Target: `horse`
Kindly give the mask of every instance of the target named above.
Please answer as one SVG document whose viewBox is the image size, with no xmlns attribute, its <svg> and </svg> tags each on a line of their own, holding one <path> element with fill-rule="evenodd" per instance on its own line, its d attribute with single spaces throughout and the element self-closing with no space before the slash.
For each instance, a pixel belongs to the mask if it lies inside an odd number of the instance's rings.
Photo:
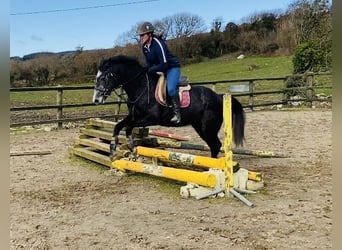
<svg viewBox="0 0 342 250">
<path fill-rule="evenodd" d="M 128 115 L 116 124 L 113 131 L 113 141 L 110 142 L 110 158 L 113 159 L 116 155 L 116 148 L 119 140 L 118 136 L 120 131 L 125 128 L 126 136 L 130 150 L 134 151 L 134 143 L 132 135 L 132 131 L 134 127 L 145 127 L 156 125 L 171 127 L 177 127 L 191 125 L 198 134 L 206 143 L 210 147 L 211 158 L 217 158 L 222 145 L 218 137 L 218 133 L 222 125 L 223 119 L 223 94 L 219 94 L 209 88 L 202 86 L 192 86 L 189 91 L 190 99 L 190 105 L 185 108 L 181 108 L 181 123 L 175 124 L 170 121 L 173 115 L 172 107 L 159 104 L 155 97 L 156 86 L 159 78 L 159 74 L 147 73 L 137 59 L 123 55 L 119 55 L 101 60 L 96 77 L 96 83 L 93 95 L 93 103 L 98 104 L 103 104 L 108 96 L 110 96 L 112 92 L 121 87 L 127 95 L 127 99 Z M 245 125 L 245 113 L 241 104 L 236 98 L 232 97 L 232 113 L 233 141 L 236 146 L 243 146 Z"/>
</svg>

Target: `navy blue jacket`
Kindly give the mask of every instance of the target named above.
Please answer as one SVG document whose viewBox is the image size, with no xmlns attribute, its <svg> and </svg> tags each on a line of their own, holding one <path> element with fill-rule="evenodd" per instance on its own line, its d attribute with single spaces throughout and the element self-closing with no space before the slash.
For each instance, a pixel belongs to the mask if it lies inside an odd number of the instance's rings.
<svg viewBox="0 0 342 250">
<path fill-rule="evenodd" d="M 162 72 L 166 74 L 167 70 L 174 67 L 180 67 L 180 63 L 176 57 L 170 53 L 170 52 L 166 44 L 163 40 L 158 39 L 155 37 L 153 37 L 150 46 L 145 45 L 142 47 L 143 53 L 145 57 L 147 65 L 149 69 L 148 72 L 152 72 L 154 73 L 158 72 Z"/>
</svg>

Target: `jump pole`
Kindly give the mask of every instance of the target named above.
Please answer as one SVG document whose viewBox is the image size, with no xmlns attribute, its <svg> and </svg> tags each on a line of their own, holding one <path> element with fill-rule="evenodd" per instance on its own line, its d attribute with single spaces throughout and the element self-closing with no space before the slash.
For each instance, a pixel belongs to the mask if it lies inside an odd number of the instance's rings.
<svg viewBox="0 0 342 250">
<path fill-rule="evenodd" d="M 158 136 L 161 137 L 169 138 L 174 139 L 180 141 L 189 141 L 190 139 L 190 137 L 188 136 L 184 136 L 175 134 L 162 131 L 161 130 L 149 129 L 149 134 L 152 135 Z"/>
<path fill-rule="evenodd" d="M 215 174 L 206 172 L 200 172 L 188 170 L 162 166 L 157 166 L 154 164 L 148 164 L 140 162 L 134 162 L 126 160 L 117 160 L 113 162 L 113 166 L 118 169 L 122 171 L 128 170 L 130 171 L 148 174 L 160 177 L 162 177 L 178 181 L 195 183 L 202 186 L 213 188 L 217 185 L 217 179 Z"/>
<path fill-rule="evenodd" d="M 200 167 L 207 168 L 224 169 L 225 159 L 224 157 L 218 158 L 214 158 L 208 157 L 189 154 L 169 151 L 165 150 L 158 149 L 140 146 L 136 146 L 136 153 L 139 155 L 153 158 L 157 158 L 162 161 L 167 162 L 176 162 L 183 163 Z"/>
<path fill-rule="evenodd" d="M 210 148 L 206 145 L 202 144 L 198 144 L 180 141 L 171 141 L 163 139 L 156 138 L 155 143 L 159 146 L 171 148 L 184 149 L 196 150 L 203 151 L 210 151 Z M 279 153 L 271 151 L 261 150 L 251 150 L 240 148 L 234 148 L 236 149 L 232 149 L 233 154 L 244 155 L 249 155 L 258 157 L 269 158 L 287 158 L 288 156 L 287 154 Z M 224 149 L 225 148 L 221 147 L 220 152 L 224 153 Z"/>
<path fill-rule="evenodd" d="M 181 195 L 185 197 L 194 196 L 198 199 L 205 198 L 215 194 L 228 196 L 231 194 L 238 198 L 246 203 L 246 199 L 242 200 L 241 195 L 237 195 L 234 191 L 234 177 L 233 168 L 234 164 L 233 160 L 232 143 L 232 124 L 231 101 L 230 93 L 223 96 L 223 107 L 224 129 L 224 148 L 225 156 L 220 159 L 216 159 L 200 156 L 194 156 L 186 154 L 176 153 L 160 150 L 137 146 L 137 150 L 136 155 L 148 156 L 152 159 L 152 164 L 149 164 L 136 161 L 131 161 L 126 159 L 122 159 L 112 162 L 112 166 L 117 169 L 123 171 L 129 170 L 130 171 L 144 173 L 167 178 L 188 183 L 186 186 L 181 187 Z M 158 157 L 167 161 L 173 161 L 187 163 L 208 168 L 210 169 L 205 172 L 201 172 L 183 169 L 161 166 L 157 164 Z"/>
<path fill-rule="evenodd" d="M 177 152 L 158 149 L 141 146 L 136 146 L 136 154 L 142 156 L 152 158 L 156 158 L 162 162 L 171 163 L 181 163 L 186 165 L 190 165 L 202 168 L 209 169 L 216 169 L 225 170 L 225 157 L 215 158 L 208 157 L 189 154 Z M 248 171 L 248 180 L 261 181 L 263 176 L 258 172 Z M 239 163 L 233 161 L 233 167 Z"/>
</svg>

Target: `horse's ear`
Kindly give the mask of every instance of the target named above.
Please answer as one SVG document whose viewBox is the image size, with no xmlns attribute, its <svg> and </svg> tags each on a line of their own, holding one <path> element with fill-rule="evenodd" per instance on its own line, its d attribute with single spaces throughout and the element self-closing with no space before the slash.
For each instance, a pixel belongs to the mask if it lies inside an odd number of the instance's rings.
<svg viewBox="0 0 342 250">
<path fill-rule="evenodd" d="M 109 66 L 107 65 L 111 62 L 112 58 L 102 57 L 99 64 L 99 69 L 102 70 L 103 70 L 104 67 Z"/>
</svg>

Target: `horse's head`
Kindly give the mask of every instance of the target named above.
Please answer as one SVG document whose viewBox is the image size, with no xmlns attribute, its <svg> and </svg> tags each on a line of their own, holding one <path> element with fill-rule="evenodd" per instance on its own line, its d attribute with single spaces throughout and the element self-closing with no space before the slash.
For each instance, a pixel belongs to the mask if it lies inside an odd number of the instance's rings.
<svg viewBox="0 0 342 250">
<path fill-rule="evenodd" d="M 137 70 L 138 73 L 141 72 L 141 67 L 137 60 L 128 57 L 122 56 L 118 56 L 102 60 L 99 66 L 97 75 L 96 76 L 96 84 L 93 96 L 93 103 L 100 104 L 104 103 L 107 98 L 113 90 L 118 88 L 129 82 L 132 78 L 132 74 L 131 70 Z"/>
<path fill-rule="evenodd" d="M 97 104 L 101 104 L 104 103 L 107 98 L 111 93 L 114 89 L 119 87 L 119 79 L 117 73 L 115 73 L 114 68 L 111 64 L 109 59 L 102 61 L 98 69 L 98 72 L 96 76 L 96 84 L 93 96 L 93 103 Z"/>
</svg>

